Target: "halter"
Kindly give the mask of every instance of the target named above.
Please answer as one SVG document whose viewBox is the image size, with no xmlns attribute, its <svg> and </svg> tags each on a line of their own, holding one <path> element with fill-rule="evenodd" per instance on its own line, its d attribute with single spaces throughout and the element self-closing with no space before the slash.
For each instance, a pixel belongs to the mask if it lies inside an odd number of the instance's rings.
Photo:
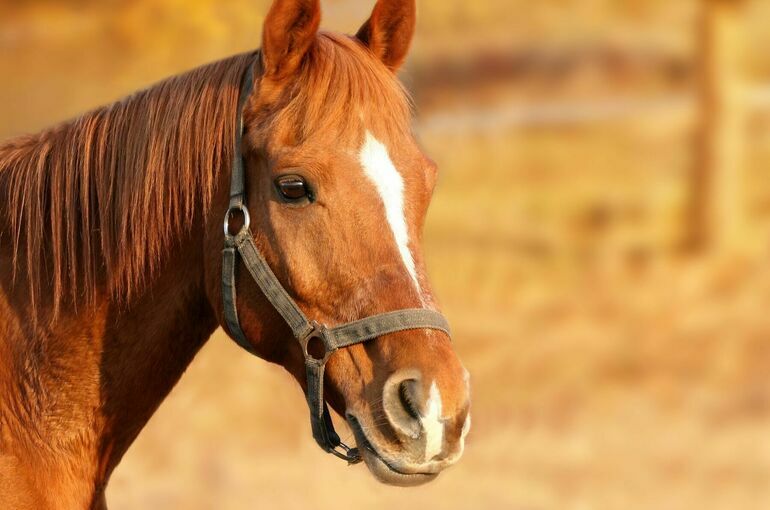
<svg viewBox="0 0 770 510">
<path fill-rule="evenodd" d="M 281 284 L 255 245 L 250 228 L 250 216 L 245 203 L 245 168 L 242 150 L 243 124 L 243 107 L 253 88 L 253 66 L 249 66 L 242 80 L 238 105 L 237 124 L 231 175 L 230 203 L 224 219 L 224 242 L 222 272 L 222 287 L 225 322 L 231 336 L 242 348 L 256 355 L 241 328 L 237 313 L 235 271 L 239 256 L 252 277 L 266 297 L 290 328 L 294 337 L 300 344 L 304 357 L 307 381 L 306 399 L 309 406 L 313 437 L 322 449 L 352 464 L 361 462 L 361 455 L 358 448 L 351 448 L 343 443 L 334 428 L 328 408 L 323 396 L 324 369 L 329 358 L 338 349 L 372 340 L 380 336 L 401 331 L 417 329 L 434 329 L 450 334 L 447 320 L 436 311 L 425 309 L 404 309 L 371 316 L 355 321 L 331 327 L 309 320 Z M 229 222 L 233 214 L 238 212 L 242 214 L 244 222 L 239 232 L 233 235 L 230 231 Z M 322 355 L 315 352 L 318 347 L 324 348 Z"/>
</svg>

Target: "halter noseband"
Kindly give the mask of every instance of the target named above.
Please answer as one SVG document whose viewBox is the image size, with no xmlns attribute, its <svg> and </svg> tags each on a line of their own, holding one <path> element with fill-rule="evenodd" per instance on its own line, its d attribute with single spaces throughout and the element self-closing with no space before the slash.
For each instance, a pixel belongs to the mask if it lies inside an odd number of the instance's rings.
<svg viewBox="0 0 770 510">
<path fill-rule="evenodd" d="M 247 269 L 266 297 L 287 323 L 301 347 L 305 361 L 307 384 L 306 398 L 310 409 L 310 417 L 313 436 L 321 448 L 352 464 L 362 461 L 358 448 L 351 448 L 343 443 L 335 431 L 327 405 L 323 397 L 324 367 L 329 358 L 337 349 L 368 341 L 385 334 L 414 329 L 435 329 L 449 334 L 449 327 L 445 318 L 436 311 L 425 309 L 404 309 L 376 315 L 330 328 L 308 319 L 283 287 L 255 245 L 250 228 L 250 217 L 245 204 L 245 179 L 242 149 L 243 123 L 243 107 L 253 88 L 253 66 L 249 66 L 243 77 L 239 99 L 231 179 L 230 201 L 224 222 L 225 245 L 223 250 L 222 287 L 225 320 L 227 329 L 238 344 L 252 354 L 256 354 L 242 331 L 237 314 L 235 273 L 238 255 Z M 243 225 L 238 233 L 234 235 L 229 231 L 229 222 L 232 214 L 240 211 L 243 215 Z M 320 357 L 309 352 L 310 342 L 322 345 L 324 350 Z"/>
</svg>

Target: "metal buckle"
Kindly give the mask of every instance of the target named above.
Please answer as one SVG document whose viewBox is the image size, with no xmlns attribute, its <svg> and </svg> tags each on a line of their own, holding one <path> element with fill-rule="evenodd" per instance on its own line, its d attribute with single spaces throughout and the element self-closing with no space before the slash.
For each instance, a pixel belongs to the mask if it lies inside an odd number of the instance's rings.
<svg viewBox="0 0 770 510">
<path fill-rule="evenodd" d="M 348 462 L 348 465 L 352 465 L 360 463 L 363 459 L 358 448 L 350 447 L 344 443 L 340 442 L 338 446 L 329 450 L 329 452 L 339 458 Z M 342 451 L 338 450 L 339 447 Z"/>
<path fill-rule="evenodd" d="M 328 329 L 326 326 L 315 321 L 311 322 L 312 329 L 302 338 L 299 341 L 303 351 L 303 354 L 306 360 L 311 360 L 315 363 L 321 365 L 325 365 L 331 355 L 336 349 L 331 346 L 328 340 L 327 333 Z M 318 339 L 323 347 L 324 352 L 322 357 L 318 357 L 309 352 L 310 344 L 313 339 Z"/>
<path fill-rule="evenodd" d="M 223 223 L 225 238 L 231 238 L 237 236 L 241 232 L 248 230 L 250 226 L 250 215 L 246 206 L 242 204 L 241 205 L 231 206 L 228 209 L 225 215 L 224 223 Z M 241 229 L 238 233 L 234 234 L 230 234 L 229 224 L 232 214 L 237 211 L 240 211 L 243 215 L 244 221 L 243 225 Z"/>
</svg>

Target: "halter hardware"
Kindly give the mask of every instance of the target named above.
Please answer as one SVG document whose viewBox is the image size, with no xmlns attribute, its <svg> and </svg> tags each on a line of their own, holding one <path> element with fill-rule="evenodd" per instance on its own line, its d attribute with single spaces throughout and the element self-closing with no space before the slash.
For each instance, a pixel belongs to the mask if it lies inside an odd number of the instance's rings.
<svg viewBox="0 0 770 510">
<path fill-rule="evenodd" d="M 338 350 L 330 341 L 327 337 L 328 328 L 324 325 L 319 324 L 315 321 L 311 322 L 312 329 L 306 335 L 298 340 L 301 346 L 306 360 L 311 360 L 324 365 L 328 360 L 332 353 Z M 323 353 L 320 357 L 315 355 L 311 350 L 310 344 L 312 340 L 320 340 L 320 345 L 323 349 Z"/>
<path fill-rule="evenodd" d="M 240 230 L 243 231 L 249 231 L 251 220 L 248 208 L 243 204 L 237 204 L 237 205 L 229 207 L 226 213 L 223 224 L 225 237 L 233 237 L 237 234 L 232 234 L 230 231 L 229 224 L 234 212 L 240 212 L 243 216 L 243 224 Z"/>
<path fill-rule="evenodd" d="M 323 396 L 324 373 L 326 364 L 332 354 L 341 348 L 375 339 L 380 336 L 401 331 L 419 329 L 434 329 L 450 334 L 449 326 L 445 318 L 437 311 L 425 309 L 412 309 L 398 310 L 367 317 L 331 328 L 308 319 L 277 278 L 255 244 L 250 228 L 251 219 L 245 203 L 245 167 L 242 150 L 243 124 L 243 107 L 253 88 L 254 63 L 245 71 L 240 90 L 231 177 L 230 202 L 224 221 L 224 244 L 222 264 L 222 289 L 225 326 L 230 335 L 239 345 L 252 354 L 256 353 L 241 328 L 238 316 L 235 270 L 240 260 L 268 300 L 284 320 L 302 349 L 306 371 L 306 397 L 310 412 L 310 421 L 314 439 L 323 450 L 354 465 L 362 460 L 359 449 L 346 446 L 335 431 L 329 410 Z M 234 212 L 242 212 L 244 223 L 237 234 L 230 233 L 230 220 Z M 313 355 L 318 342 L 324 349 L 319 358 Z"/>
</svg>

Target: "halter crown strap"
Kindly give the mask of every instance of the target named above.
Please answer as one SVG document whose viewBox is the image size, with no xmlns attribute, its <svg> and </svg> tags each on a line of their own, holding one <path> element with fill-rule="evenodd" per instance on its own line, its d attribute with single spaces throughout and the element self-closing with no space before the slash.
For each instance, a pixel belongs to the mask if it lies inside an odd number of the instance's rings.
<svg viewBox="0 0 770 510">
<path fill-rule="evenodd" d="M 323 386 L 325 365 L 332 353 L 341 348 L 375 339 L 380 336 L 397 332 L 416 329 L 435 329 L 450 335 L 449 326 L 445 318 L 436 311 L 425 309 L 406 309 L 379 314 L 330 328 L 309 320 L 281 284 L 256 246 L 250 228 L 250 218 L 245 203 L 245 177 L 242 151 L 243 123 L 242 113 L 245 102 L 253 88 L 254 69 L 251 65 L 245 73 L 240 92 L 231 179 L 230 201 L 224 224 L 225 244 L 223 251 L 222 278 L 223 310 L 226 327 L 233 339 L 243 348 L 252 354 L 256 354 L 241 328 L 238 316 L 235 270 L 239 258 L 268 300 L 286 322 L 302 349 L 304 355 L 307 381 L 306 398 L 309 406 L 313 436 L 322 449 L 352 463 L 360 462 L 361 457 L 358 449 L 349 447 L 343 443 L 335 431 L 328 408 L 323 397 Z M 228 221 L 235 212 L 243 213 L 244 224 L 237 234 L 231 234 Z M 315 340 L 315 345 L 322 345 L 324 353 L 309 352 L 309 344 Z"/>
</svg>

